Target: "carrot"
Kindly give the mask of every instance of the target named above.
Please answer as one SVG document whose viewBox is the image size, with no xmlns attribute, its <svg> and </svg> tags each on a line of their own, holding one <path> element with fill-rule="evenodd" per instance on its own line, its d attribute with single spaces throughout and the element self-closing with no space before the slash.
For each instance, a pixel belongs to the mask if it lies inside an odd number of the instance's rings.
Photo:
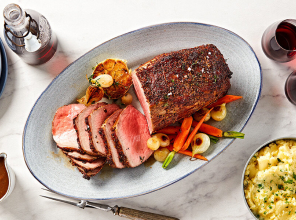
<svg viewBox="0 0 296 220">
<path fill-rule="evenodd" d="M 211 135 L 217 137 L 235 138 L 245 139 L 244 138 L 244 133 L 233 131 L 229 131 L 223 132 L 222 130 L 210 125 L 206 124 L 202 124 L 199 130 L 200 131 L 209 135 Z M 197 125 L 200 122 L 194 121 L 193 120 L 192 125 L 193 127 Z"/>
<path fill-rule="evenodd" d="M 193 130 L 186 141 L 181 149 L 182 150 L 187 150 L 187 149 L 189 146 L 195 135 L 204 121 L 207 116 L 213 108 L 211 108 L 203 117 L 198 123 Z"/>
<path fill-rule="evenodd" d="M 200 131 L 209 135 L 211 135 L 217 137 L 222 137 L 223 133 L 223 131 L 213 126 L 206 124 L 203 123 L 200 128 L 199 131 Z M 169 126 L 167 127 L 162 129 L 156 132 L 159 133 L 163 133 L 168 135 L 172 135 L 174 136 L 180 132 L 181 128 L 180 126 Z M 195 127 L 198 123 L 197 121 L 193 120 L 192 125 L 192 127 Z"/>
<path fill-rule="evenodd" d="M 199 131 L 216 137 L 221 137 L 223 136 L 223 132 L 222 130 L 210 125 L 206 124 L 204 124 L 204 123 L 200 126 Z M 197 121 L 193 121 L 192 123 L 192 127 L 193 127 L 197 126 L 198 122 Z"/>
<path fill-rule="evenodd" d="M 156 133 L 173 134 L 171 135 L 175 134 L 174 135 L 179 133 L 181 131 L 181 127 L 179 126 L 169 126 L 167 127 L 166 127 L 162 129 L 157 131 Z"/>
<path fill-rule="evenodd" d="M 228 95 L 225 96 L 219 99 L 214 103 L 208 106 L 207 107 L 207 108 L 211 108 L 224 103 L 229 103 L 239 99 L 243 98 L 242 96 Z"/>
<path fill-rule="evenodd" d="M 175 140 L 177 136 L 178 135 L 172 134 L 168 134 L 169 140 L 170 138 L 170 143 L 173 143 Z"/>
<path fill-rule="evenodd" d="M 182 150 L 178 151 L 178 153 L 186 155 L 192 157 L 192 156 L 192 152 L 188 150 Z M 195 154 L 193 157 L 199 159 L 207 161 L 209 160 L 203 156 L 199 154 Z M 167 148 L 171 151 L 173 151 L 173 146 L 168 146 Z"/>
<path fill-rule="evenodd" d="M 169 165 L 173 158 L 176 152 L 178 152 L 183 146 L 186 140 L 190 130 L 193 119 L 191 115 L 190 117 L 185 118 L 182 123 L 181 127 L 181 131 L 177 136 L 173 144 L 173 151 L 171 151 L 163 163 L 162 167 L 165 169 Z"/>
<path fill-rule="evenodd" d="M 204 124 L 204 123 L 200 126 L 199 131 L 207 134 L 212 136 L 219 137 L 239 138 L 243 138 L 243 133 L 230 131 L 226 132 L 224 132 L 220 129 L 215 127 L 208 124 Z M 181 127 L 179 126 L 169 126 L 157 132 L 162 133 L 169 135 L 173 135 L 172 137 L 176 135 L 178 130 L 180 132 Z M 198 123 L 197 121 L 193 120 L 192 125 L 192 127 L 195 127 Z M 163 132 L 160 132 L 161 131 Z"/>
<path fill-rule="evenodd" d="M 177 136 L 174 142 L 173 147 L 174 151 L 178 152 L 183 146 L 189 134 L 193 119 L 191 115 L 190 117 L 185 118 L 182 123 L 181 127 L 181 131 Z"/>
</svg>

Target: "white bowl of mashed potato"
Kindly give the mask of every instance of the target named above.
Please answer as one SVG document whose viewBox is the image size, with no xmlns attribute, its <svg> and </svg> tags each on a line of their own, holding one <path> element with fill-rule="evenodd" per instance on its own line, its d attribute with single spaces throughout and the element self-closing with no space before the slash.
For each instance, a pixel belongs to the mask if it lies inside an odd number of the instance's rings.
<svg viewBox="0 0 296 220">
<path fill-rule="evenodd" d="M 268 219 L 277 220 L 296 219 L 296 138 L 284 137 L 286 138 L 279 138 L 268 142 L 259 147 L 252 155 L 248 161 L 243 172 L 242 183 L 245 202 L 254 217 L 254 218 L 268 220 Z"/>
</svg>

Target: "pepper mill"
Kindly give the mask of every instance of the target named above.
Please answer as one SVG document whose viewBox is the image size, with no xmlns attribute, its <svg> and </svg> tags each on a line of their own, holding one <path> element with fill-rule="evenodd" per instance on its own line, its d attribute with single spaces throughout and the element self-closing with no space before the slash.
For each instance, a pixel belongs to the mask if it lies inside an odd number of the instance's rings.
<svg viewBox="0 0 296 220">
<path fill-rule="evenodd" d="M 58 43 L 55 35 L 52 31 L 51 27 L 49 23 L 45 17 L 39 13 L 33 10 L 28 9 L 24 10 L 17 4 L 10 4 L 5 7 L 3 12 L 4 20 L 4 37 L 10 49 L 22 58 L 24 62 L 33 65 L 37 65 L 42 64 L 46 62 L 52 58 L 56 51 Z"/>
</svg>

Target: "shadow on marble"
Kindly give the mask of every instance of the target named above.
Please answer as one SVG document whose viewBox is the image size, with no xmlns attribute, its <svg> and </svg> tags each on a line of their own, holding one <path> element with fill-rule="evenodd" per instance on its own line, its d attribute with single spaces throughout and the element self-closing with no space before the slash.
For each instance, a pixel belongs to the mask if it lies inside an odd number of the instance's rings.
<svg viewBox="0 0 296 220">
<path fill-rule="evenodd" d="M 66 67 L 72 63 L 68 57 L 69 57 L 65 52 L 64 48 L 63 50 L 63 44 L 62 46 L 60 42 L 58 44 L 57 50 L 53 57 L 46 63 L 42 65 L 38 66 L 35 67 L 41 71 L 41 72 L 44 71 L 52 76 L 53 78 L 60 74 Z"/>
<path fill-rule="evenodd" d="M 1 214 L 1 208 L 3 212 L 4 215 L 4 211 L 6 216 L 10 216 L 13 219 L 24 219 L 24 214 L 25 212 L 27 216 L 34 216 L 34 212 L 30 213 L 31 212 L 29 204 L 23 201 L 27 201 L 31 198 L 25 198 L 28 196 L 25 194 L 25 190 L 22 186 L 18 180 L 17 175 L 16 177 L 16 184 L 14 190 L 8 198 L 2 203 L 1 202 L 0 212 Z"/>
</svg>

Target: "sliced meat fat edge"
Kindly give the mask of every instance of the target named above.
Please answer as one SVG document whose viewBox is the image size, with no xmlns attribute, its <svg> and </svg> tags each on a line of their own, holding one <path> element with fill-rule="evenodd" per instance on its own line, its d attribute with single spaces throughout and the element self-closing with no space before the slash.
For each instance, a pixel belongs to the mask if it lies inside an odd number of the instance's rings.
<svg viewBox="0 0 296 220">
<path fill-rule="evenodd" d="M 101 167 L 99 167 L 95 169 L 90 171 L 86 171 L 80 167 L 77 167 L 79 171 L 83 174 L 83 178 L 87 179 L 88 181 L 90 178 L 90 177 L 94 176 L 98 173 L 100 172 L 103 167 L 102 165 Z"/>
<path fill-rule="evenodd" d="M 73 166 L 76 166 L 81 173 L 83 174 L 83 178 L 88 179 L 88 180 L 93 176 L 100 172 L 100 171 L 103 167 L 105 163 L 105 158 L 100 158 L 94 161 L 90 162 L 83 162 L 72 158 L 71 161 Z"/>
<path fill-rule="evenodd" d="M 76 118 L 78 114 L 86 108 L 83 104 L 69 104 L 71 105 L 66 105 L 59 108 L 57 110 L 55 114 L 54 118 L 52 122 L 52 132 L 53 138 L 59 148 L 63 150 L 74 151 L 80 151 L 80 149 L 79 145 L 77 141 L 77 134 L 74 127 L 73 122 L 74 118 Z"/>
<path fill-rule="evenodd" d="M 95 160 L 99 158 L 96 156 L 89 155 L 84 153 L 82 153 L 75 151 L 63 151 L 63 152 L 67 157 L 75 159 L 82 161 L 86 161 L 90 162 Z"/>
<path fill-rule="evenodd" d="M 124 109 L 118 117 L 112 129 L 113 129 L 112 136 L 115 143 L 116 148 L 119 154 L 121 161 L 123 161 L 124 165 L 128 167 L 134 167 L 138 166 L 147 160 L 151 155 L 154 152 L 147 147 L 147 140 L 151 137 L 150 134 L 145 116 L 131 105 L 129 105 Z"/>
<path fill-rule="evenodd" d="M 77 160 L 73 158 L 71 158 L 71 160 L 72 164 L 78 167 L 79 167 L 85 171 L 85 172 L 93 170 L 99 167 L 104 165 L 105 163 L 105 158 L 101 157 L 103 158 L 98 158 L 97 160 L 89 162 Z"/>
<path fill-rule="evenodd" d="M 107 103 L 96 103 L 94 104 L 93 104 L 84 109 L 73 121 L 75 130 L 76 130 L 78 139 L 77 140 L 80 147 L 83 151 L 90 155 L 99 155 L 91 149 L 91 146 L 89 138 L 89 128 L 86 123 L 86 118 L 95 110 L 105 105 L 107 105 Z"/>
<path fill-rule="evenodd" d="M 117 110 L 121 108 L 118 105 L 114 104 L 108 104 L 97 109 L 90 114 L 87 119 L 86 122 L 89 129 L 89 140 L 91 147 L 91 149 L 95 152 L 100 155 L 105 156 L 108 154 L 108 146 L 106 141 L 107 140 L 102 138 L 103 131 L 101 127 L 105 120 Z"/>
<path fill-rule="evenodd" d="M 108 152 L 106 160 L 106 164 L 110 165 L 111 167 L 118 168 L 125 168 L 124 161 L 121 161 L 121 158 L 116 148 L 114 141 L 112 137 L 112 132 L 113 132 L 112 128 L 118 117 L 122 111 L 122 109 L 118 109 L 120 110 L 115 111 L 112 115 L 107 118 L 101 128 L 103 131 L 101 134 L 102 138 L 105 139 L 108 145 Z"/>
</svg>

